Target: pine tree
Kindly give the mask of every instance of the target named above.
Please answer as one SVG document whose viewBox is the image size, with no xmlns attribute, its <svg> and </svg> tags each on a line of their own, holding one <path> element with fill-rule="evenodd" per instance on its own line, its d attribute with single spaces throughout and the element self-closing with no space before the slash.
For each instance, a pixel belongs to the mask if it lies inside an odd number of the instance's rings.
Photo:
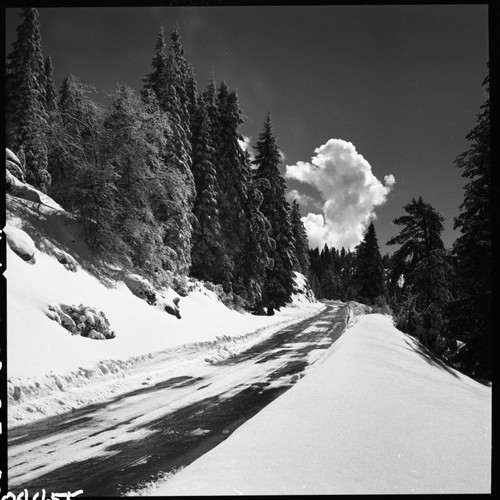
<svg viewBox="0 0 500 500">
<path fill-rule="evenodd" d="M 168 260 L 167 270 L 183 275 L 187 274 L 191 265 L 191 256 L 193 225 L 193 217 L 192 210 L 196 194 L 194 178 L 191 169 L 191 138 L 188 94 L 186 90 L 189 65 L 185 59 L 178 30 L 174 30 L 171 36 L 171 44 L 167 54 L 163 28 L 157 40 L 152 62 L 153 70 L 144 80 L 143 98 L 150 90 L 154 93 L 161 109 L 166 113 L 169 124 L 168 140 L 170 145 L 164 150 L 164 175 L 169 181 L 165 183 L 165 197 L 163 201 L 156 204 L 156 216 L 162 222 L 164 229 L 164 242 L 171 256 Z"/>
<path fill-rule="evenodd" d="M 212 141 L 216 146 L 217 142 L 217 138 L 219 137 L 219 132 L 218 127 L 220 123 L 219 101 L 217 93 L 217 89 L 215 79 L 213 73 L 206 89 L 202 95 L 207 111 L 208 116 L 211 127 L 211 135 Z"/>
<path fill-rule="evenodd" d="M 210 122 L 204 100 L 200 98 L 193 123 L 193 141 L 192 168 L 196 189 L 196 198 L 194 203 L 193 212 L 196 219 L 194 225 L 192 253 L 192 275 L 198 278 L 220 283 L 225 282 L 228 278 L 221 273 L 220 263 L 223 249 L 221 240 L 222 234 L 219 205 L 220 195 L 217 182 L 217 175 L 214 165 L 215 150 L 212 143 Z"/>
<path fill-rule="evenodd" d="M 153 69 L 143 80 L 144 84 L 143 90 L 141 92 L 142 96 L 146 97 L 149 91 L 153 92 L 158 100 L 159 101 L 163 101 L 163 95 L 166 89 L 165 79 L 165 75 L 167 60 L 167 52 L 163 26 L 162 25 L 155 46 L 154 53 L 151 64 Z"/>
<path fill-rule="evenodd" d="M 408 214 L 395 219 L 394 224 L 403 226 L 401 233 L 388 241 L 387 245 L 398 244 L 402 246 L 393 254 L 394 265 L 391 275 L 391 287 L 394 291 L 402 277 L 404 281 L 400 294 L 404 295 L 405 301 L 414 304 L 411 317 L 406 315 L 399 317 L 398 326 L 411 333 L 422 331 L 433 338 L 427 339 L 430 348 L 438 340 L 435 336 L 441 334 L 443 318 L 442 313 L 445 306 L 451 299 L 451 293 L 449 289 L 452 270 L 450 264 L 449 253 L 445 250 L 441 237 L 443 229 L 443 219 L 432 206 L 425 203 L 420 196 L 418 200 L 414 199 L 403 207 Z"/>
<path fill-rule="evenodd" d="M 374 225 L 370 223 L 364 237 L 363 241 L 356 247 L 354 265 L 355 269 L 353 282 L 356 296 L 358 301 L 372 305 L 377 297 L 385 298 L 387 291 L 385 283 L 384 269 Z"/>
<path fill-rule="evenodd" d="M 464 347 L 459 352 L 456 360 L 460 367 L 474 376 L 491 379 L 492 375 L 492 282 L 492 219 L 493 213 L 491 182 L 489 75 L 483 82 L 485 100 L 477 117 L 477 124 L 466 137 L 470 143 L 470 149 L 458 156 L 455 161 L 456 166 L 462 170 L 462 176 L 469 181 L 464 188 L 464 200 L 460 207 L 461 212 L 454 222 L 454 228 L 461 232 L 452 249 L 456 259 L 457 277 L 456 299 L 450 306 L 448 313 L 449 333 L 465 343 Z"/>
<path fill-rule="evenodd" d="M 259 186 L 263 184 L 250 174 L 251 162 L 249 153 L 245 151 L 245 167 L 250 180 L 246 188 L 246 194 L 245 215 L 246 219 L 245 228 L 245 234 L 242 252 L 238 260 L 238 273 L 237 277 L 243 288 L 242 296 L 247 301 L 247 306 L 259 314 L 263 314 L 262 302 L 267 270 L 272 267 L 273 261 L 269 256 L 273 250 L 273 241 L 270 235 L 271 225 L 261 210 L 264 198 Z"/>
<path fill-rule="evenodd" d="M 33 8 L 22 8 L 23 22 L 17 27 L 17 37 L 13 45 L 12 50 L 7 59 L 5 88 L 6 94 L 6 142 L 9 148 L 16 152 L 23 148 L 26 160 L 26 175 L 27 181 L 44 192 L 48 190 L 51 180 L 47 168 L 47 159 L 48 153 L 46 139 L 48 120 L 46 105 L 46 93 L 44 59 L 42 52 L 39 17 L 38 11 Z"/>
<path fill-rule="evenodd" d="M 179 118 L 173 122 L 179 129 L 178 133 L 185 142 L 185 148 L 189 155 L 191 133 L 190 129 L 191 117 L 190 111 L 194 113 L 194 108 L 196 104 L 196 86 L 191 64 L 186 60 L 178 26 L 176 26 L 171 34 L 171 44 L 168 51 L 165 67 L 165 86 L 167 90 L 166 94 L 162 96 L 163 101 L 166 111 L 175 113 Z"/>
<path fill-rule="evenodd" d="M 295 255 L 297 263 L 297 271 L 307 276 L 309 271 L 309 262 L 308 249 L 309 245 L 306 231 L 301 219 L 300 206 L 296 200 L 293 200 L 291 208 L 290 217 L 295 244 Z"/>
<path fill-rule="evenodd" d="M 263 303 L 267 306 L 268 314 L 273 314 L 274 310 L 284 306 L 290 299 L 293 292 L 294 275 L 293 271 L 296 266 L 294 240 L 289 214 L 289 205 L 285 198 L 286 185 L 278 167 L 281 161 L 281 157 L 273 131 L 271 121 L 271 114 L 269 113 L 263 129 L 259 136 L 256 147 L 256 155 L 253 163 L 257 166 L 255 177 L 264 181 L 262 189 L 263 199 L 261 210 L 270 223 L 271 227 L 270 235 L 275 242 L 275 247 L 269 256 L 273 259 L 273 267 L 267 270 L 266 281 L 263 294 Z"/>
<path fill-rule="evenodd" d="M 250 182 L 250 168 L 238 141 L 241 137 L 239 127 L 243 123 L 236 93 L 229 90 L 226 84 L 222 82 L 219 87 L 217 100 L 219 104 L 217 130 L 219 135 L 217 142 L 216 154 L 217 162 L 217 177 L 222 196 L 220 205 L 221 213 L 221 218 L 224 222 L 223 230 L 224 246 L 224 253 L 227 259 L 226 263 L 228 275 L 231 281 L 224 284 L 225 290 L 230 291 L 237 279 L 241 266 L 240 257 L 245 246 L 247 217 L 246 208 L 248 201 L 248 194 L 247 189 Z"/>
</svg>

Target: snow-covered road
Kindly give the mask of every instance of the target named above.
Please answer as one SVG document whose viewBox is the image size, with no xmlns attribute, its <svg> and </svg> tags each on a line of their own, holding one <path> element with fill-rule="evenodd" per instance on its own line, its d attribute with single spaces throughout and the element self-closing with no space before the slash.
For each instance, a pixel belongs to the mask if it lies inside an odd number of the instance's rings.
<svg viewBox="0 0 500 500">
<path fill-rule="evenodd" d="M 349 311 L 346 304 L 330 305 L 315 316 L 289 326 L 242 352 L 224 359 L 206 358 L 182 367 L 175 376 L 116 397 L 108 401 L 12 429 L 9 433 L 9 489 L 15 492 L 25 488 L 34 491 L 44 490 L 51 492 L 84 490 L 84 495 L 107 496 L 121 495 L 160 475 L 187 465 L 227 438 L 234 430 L 294 384 L 344 331 Z"/>
</svg>

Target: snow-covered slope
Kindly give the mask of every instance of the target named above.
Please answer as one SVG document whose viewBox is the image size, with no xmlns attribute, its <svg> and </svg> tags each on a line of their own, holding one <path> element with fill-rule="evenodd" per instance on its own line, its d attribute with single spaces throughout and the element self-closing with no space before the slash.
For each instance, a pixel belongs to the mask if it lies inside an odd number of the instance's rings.
<svg viewBox="0 0 500 500">
<path fill-rule="evenodd" d="M 227 440 L 166 481 L 148 489 L 147 495 L 186 495 L 343 494 L 490 493 L 491 473 L 491 389 L 433 360 L 415 339 L 396 330 L 388 317 L 375 314 L 355 318 L 352 326 L 330 349 L 327 355 L 292 388 L 235 431 Z"/>
<path fill-rule="evenodd" d="M 133 294 L 119 270 L 101 267 L 94 261 L 84 242 L 81 227 L 73 217 L 48 199 L 46 205 L 7 194 L 7 224 L 10 228 L 10 238 L 21 242 L 35 243 L 35 255 L 27 261 L 7 246 L 7 337 L 8 405 L 9 424 L 14 425 L 88 404 L 136 386 L 143 380 L 145 371 L 156 372 L 163 370 L 167 357 L 169 369 L 175 369 L 176 358 L 185 363 L 184 357 L 175 351 L 175 346 L 192 343 L 191 350 L 200 350 L 199 357 L 208 351 L 229 346 L 235 349 L 270 334 L 280 325 L 310 315 L 324 307 L 320 303 L 295 299 L 292 305 L 271 317 L 244 314 L 227 308 L 214 293 L 198 283 L 191 282 L 192 291 L 178 302 L 181 319 Z M 106 340 L 97 340 L 72 334 L 59 323 L 54 312 L 64 306 L 80 306 L 102 310 L 116 336 Z M 175 309 L 179 296 L 171 289 L 162 290 L 162 301 L 172 302 L 171 308 Z"/>
</svg>

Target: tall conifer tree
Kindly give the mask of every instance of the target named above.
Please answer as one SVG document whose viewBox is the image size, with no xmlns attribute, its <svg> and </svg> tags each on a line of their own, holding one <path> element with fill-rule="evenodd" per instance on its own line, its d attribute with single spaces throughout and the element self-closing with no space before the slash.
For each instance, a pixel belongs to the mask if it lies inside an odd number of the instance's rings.
<svg viewBox="0 0 500 500">
<path fill-rule="evenodd" d="M 384 269 L 374 225 L 370 223 L 363 240 L 356 248 L 354 267 L 355 267 L 354 282 L 355 293 L 358 300 L 370 304 L 372 304 L 377 297 L 385 297 L 387 293 L 385 282 Z"/>
<path fill-rule="evenodd" d="M 240 259 L 245 243 L 246 226 L 248 222 L 246 208 L 248 201 L 247 189 L 250 181 L 250 171 L 245 155 L 240 146 L 239 141 L 240 137 L 239 128 L 243 122 L 236 93 L 230 90 L 223 81 L 219 87 L 217 99 L 219 106 L 217 132 L 218 130 L 217 151 L 217 169 L 218 183 L 222 194 L 220 207 L 221 211 L 221 218 L 224 222 L 223 233 L 227 271 L 231 276 L 230 283 L 225 283 L 226 292 L 230 290 L 235 282 L 240 270 Z"/>
<path fill-rule="evenodd" d="M 270 235 L 275 242 L 275 247 L 270 256 L 273 260 L 273 267 L 267 270 L 266 281 L 263 296 L 263 304 L 267 306 L 268 314 L 273 314 L 275 309 L 282 307 L 289 301 L 293 292 L 294 277 L 293 271 L 296 266 L 294 240 L 289 214 L 289 205 L 285 198 L 286 185 L 278 167 L 281 161 L 281 156 L 271 124 L 271 114 L 269 113 L 256 146 L 256 154 L 254 163 L 257 167 L 255 178 L 264 181 L 262 187 L 263 200 L 261 210 L 270 223 L 271 227 Z"/>
<path fill-rule="evenodd" d="M 7 146 L 16 152 L 23 148 L 26 164 L 26 180 L 46 193 L 51 181 L 47 168 L 48 151 L 46 141 L 48 118 L 46 102 L 45 70 L 41 42 L 39 15 L 37 10 L 33 8 L 22 8 L 23 22 L 17 27 L 17 36 L 7 60 L 6 69 L 6 140 Z"/>
<path fill-rule="evenodd" d="M 259 186 L 266 183 L 254 178 L 249 171 L 251 162 L 249 153 L 245 151 L 245 164 L 250 180 L 246 188 L 247 201 L 245 205 L 245 236 L 242 253 L 239 259 L 238 278 L 244 290 L 242 294 L 247 301 L 248 306 L 260 314 L 264 313 L 262 303 L 267 271 L 273 264 L 273 260 L 269 257 L 273 249 L 274 240 L 270 236 L 271 225 L 261 210 L 261 207 L 264 199 Z"/>
<path fill-rule="evenodd" d="M 469 150 L 461 154 L 455 161 L 456 166 L 462 170 L 462 176 L 468 181 L 464 188 L 464 200 L 460 207 L 461 212 L 454 222 L 454 228 L 459 230 L 461 234 L 454 243 L 453 252 L 456 258 L 457 276 L 456 300 L 451 304 L 448 316 L 450 334 L 466 343 L 457 357 L 460 367 L 475 376 L 491 379 L 492 375 L 492 277 L 493 273 L 492 248 L 492 232 L 493 204 L 491 187 L 490 128 L 490 112 L 489 75 L 483 82 L 485 101 L 479 112 L 476 125 L 467 136 L 470 146 Z"/>
<path fill-rule="evenodd" d="M 450 283 L 452 272 L 448 253 L 445 249 L 441 236 L 444 220 L 434 208 L 420 197 L 403 206 L 407 214 L 395 219 L 394 224 L 402 226 L 400 234 L 390 239 L 388 245 L 399 244 L 400 248 L 393 255 L 393 267 L 390 280 L 392 291 L 397 288 L 401 278 L 403 279 L 402 292 L 406 295 L 398 323 L 400 327 L 411 333 L 419 326 L 426 330 L 440 333 L 442 329 L 442 312 L 447 303 L 451 300 Z M 431 344 L 436 340 L 430 339 Z"/>
<path fill-rule="evenodd" d="M 212 281 L 216 283 L 222 283 L 225 279 L 221 272 L 220 263 L 222 256 L 221 226 L 220 219 L 219 203 L 220 195 L 217 183 L 217 175 L 214 164 L 215 150 L 212 143 L 210 123 L 204 99 L 200 97 L 193 123 L 193 138 L 192 167 L 196 189 L 196 198 L 194 203 L 193 212 L 196 219 L 194 223 L 192 254 L 192 274 L 198 278 Z"/>
<path fill-rule="evenodd" d="M 189 64 L 185 58 L 177 27 L 171 34 L 171 44 L 167 52 L 164 34 L 162 28 L 157 40 L 152 62 L 153 70 L 144 80 L 143 98 L 149 91 L 153 91 L 162 110 L 166 113 L 169 123 L 168 141 L 169 145 L 165 150 L 164 163 L 165 178 L 169 180 L 164 184 L 165 196 L 163 202 L 157 204 L 157 216 L 165 227 L 164 241 L 171 254 L 168 270 L 186 275 L 191 265 L 191 256 L 193 224 L 192 210 L 195 197 L 195 185 L 191 165 L 190 121 L 188 92 L 186 88 L 189 71 Z"/>
<path fill-rule="evenodd" d="M 165 76 L 167 56 L 167 52 L 163 26 L 161 26 L 160 32 L 158 35 L 151 64 L 152 66 L 152 71 L 143 78 L 144 86 L 141 93 L 145 98 L 147 95 L 148 91 L 153 91 L 158 101 L 162 101 L 162 96 L 166 89 L 165 80 Z"/>
</svg>

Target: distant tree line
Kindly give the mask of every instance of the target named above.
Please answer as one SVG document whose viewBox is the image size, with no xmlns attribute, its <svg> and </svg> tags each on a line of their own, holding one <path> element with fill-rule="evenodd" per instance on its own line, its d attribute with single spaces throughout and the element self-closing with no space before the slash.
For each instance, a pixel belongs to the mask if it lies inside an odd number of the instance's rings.
<svg viewBox="0 0 500 500">
<path fill-rule="evenodd" d="M 320 298 L 331 299 L 336 299 L 344 301 L 355 300 L 370 305 L 385 305 L 388 301 L 388 296 L 386 282 L 386 275 L 389 264 L 389 255 L 381 256 L 374 225 L 370 222 L 363 240 L 352 252 L 343 247 L 339 250 L 325 245 L 321 251 L 317 248 L 309 250 L 309 281 L 316 296 Z"/>
<path fill-rule="evenodd" d="M 255 147 L 255 160 L 243 147 L 239 129 L 243 123 L 236 92 L 223 82 L 217 85 L 213 76 L 204 90 L 198 91 L 193 69 L 185 55 L 178 28 L 173 29 L 168 44 L 162 28 L 157 38 L 152 57 L 151 72 L 143 78 L 143 87 L 139 94 L 125 85 L 120 85 L 104 99 L 97 99 L 97 90 L 72 75 L 66 76 L 58 92 L 55 86 L 51 59 L 43 57 L 38 11 L 33 8 L 24 8 L 16 39 L 6 64 L 6 145 L 18 154 L 25 166 L 28 182 L 48 194 L 82 221 L 87 243 L 97 256 L 105 257 L 127 268 L 139 270 L 158 283 L 172 283 L 179 288 L 187 275 L 216 284 L 234 304 L 262 313 L 271 314 L 291 300 L 295 270 L 308 273 L 307 238 L 297 203 L 291 207 L 285 198 L 285 182 L 279 171 L 281 157 L 269 113 Z"/>
<path fill-rule="evenodd" d="M 459 214 L 454 221 L 454 228 L 461 232 L 450 250 L 445 249 L 441 236 L 444 219 L 434 208 L 420 197 L 412 200 L 403 207 L 405 213 L 392 222 L 400 228 L 400 233 L 389 240 L 386 244 L 399 246 L 393 254 L 381 256 L 373 223 L 368 226 L 364 239 L 352 252 L 328 247 L 309 250 L 309 280 L 317 298 L 355 300 L 375 306 L 375 310 L 394 313 L 397 327 L 403 331 L 417 336 L 430 350 L 456 368 L 474 377 L 492 380 L 492 231 L 493 209 L 491 196 L 489 76 L 483 82 L 485 100 L 478 115 L 476 125 L 467 136 L 471 148 L 456 158 L 455 163 L 467 181 Z"/>
</svg>

